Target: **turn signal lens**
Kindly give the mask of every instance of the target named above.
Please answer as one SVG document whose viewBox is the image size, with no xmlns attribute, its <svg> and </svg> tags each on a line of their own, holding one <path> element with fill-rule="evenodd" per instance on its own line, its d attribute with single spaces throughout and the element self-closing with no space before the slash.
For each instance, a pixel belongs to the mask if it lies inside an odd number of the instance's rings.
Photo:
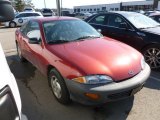
<svg viewBox="0 0 160 120">
<path fill-rule="evenodd" d="M 89 93 L 85 93 L 85 96 L 93 100 L 97 100 L 101 97 L 97 94 Z"/>
<path fill-rule="evenodd" d="M 75 78 L 74 81 L 81 83 L 86 83 L 85 77 L 78 77 L 80 78 Z"/>
<path fill-rule="evenodd" d="M 80 83 L 87 84 L 108 84 L 113 82 L 112 78 L 108 76 L 104 75 L 90 75 L 92 76 L 88 76 L 80 77 L 72 79 L 73 80 Z"/>
</svg>

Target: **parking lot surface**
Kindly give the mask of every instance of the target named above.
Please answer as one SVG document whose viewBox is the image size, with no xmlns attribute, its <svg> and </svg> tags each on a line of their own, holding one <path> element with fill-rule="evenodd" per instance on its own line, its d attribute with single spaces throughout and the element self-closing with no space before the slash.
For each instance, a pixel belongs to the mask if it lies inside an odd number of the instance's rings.
<svg viewBox="0 0 160 120">
<path fill-rule="evenodd" d="M 14 33 L 15 29 L 4 28 L 0 28 L 0 41 L 5 52 L 6 56 L 9 66 L 17 81 L 22 101 L 22 112 L 27 115 L 28 119 L 31 120 L 72 120 L 70 119 L 79 120 L 123 120 L 159 120 L 160 116 L 159 112 L 160 110 L 160 71 L 152 71 L 151 76 L 146 83 L 143 89 L 137 94 L 133 97 L 119 101 L 107 103 L 105 105 L 97 107 L 85 106 L 74 102 L 70 105 L 65 106 L 57 102 L 48 86 L 47 78 L 43 75 L 31 64 L 29 62 L 23 63 L 20 62 L 16 54 L 15 39 Z"/>
</svg>

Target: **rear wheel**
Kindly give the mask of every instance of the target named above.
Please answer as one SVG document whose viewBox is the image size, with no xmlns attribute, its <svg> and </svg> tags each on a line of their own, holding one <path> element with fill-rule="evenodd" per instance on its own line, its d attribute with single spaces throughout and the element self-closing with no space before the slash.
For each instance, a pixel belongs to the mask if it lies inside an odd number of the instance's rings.
<svg viewBox="0 0 160 120">
<path fill-rule="evenodd" d="M 51 69 L 49 73 L 48 80 L 49 78 L 49 83 L 51 87 L 53 93 L 55 97 L 60 103 L 65 104 L 69 104 L 71 102 L 69 93 L 64 80 L 61 76 L 55 69 Z"/>
<path fill-rule="evenodd" d="M 21 62 L 26 62 L 27 61 L 22 55 L 21 49 L 20 48 L 17 42 L 16 44 L 17 50 L 17 54 Z"/>
<path fill-rule="evenodd" d="M 143 54 L 146 62 L 149 64 L 152 69 L 159 69 L 160 67 L 160 45 L 149 45 L 151 46 L 147 46 L 143 51 Z"/>
<path fill-rule="evenodd" d="M 12 21 L 9 23 L 9 27 L 11 28 L 15 28 L 16 27 L 16 23 Z"/>
</svg>

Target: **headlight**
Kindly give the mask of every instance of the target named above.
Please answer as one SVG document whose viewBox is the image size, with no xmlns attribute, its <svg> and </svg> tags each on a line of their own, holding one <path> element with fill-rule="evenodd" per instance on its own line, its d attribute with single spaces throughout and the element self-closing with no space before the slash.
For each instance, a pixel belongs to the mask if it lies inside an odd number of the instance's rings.
<svg viewBox="0 0 160 120">
<path fill-rule="evenodd" d="M 142 69 L 146 69 L 145 68 L 146 63 L 144 57 L 142 57 L 141 61 L 141 65 Z"/>
<path fill-rule="evenodd" d="M 73 79 L 74 81 L 85 84 L 107 84 L 113 82 L 112 78 L 108 76 L 104 75 L 91 75 L 93 76 L 89 76 L 81 77 Z"/>
</svg>

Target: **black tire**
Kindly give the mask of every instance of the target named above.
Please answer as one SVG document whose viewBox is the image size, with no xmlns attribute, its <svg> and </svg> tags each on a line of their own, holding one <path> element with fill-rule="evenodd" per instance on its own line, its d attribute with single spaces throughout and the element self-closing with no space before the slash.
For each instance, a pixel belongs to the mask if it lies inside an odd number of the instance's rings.
<svg viewBox="0 0 160 120">
<path fill-rule="evenodd" d="M 9 23 L 9 27 L 11 28 L 15 28 L 16 27 L 16 23 L 12 21 Z"/>
<path fill-rule="evenodd" d="M 16 43 L 17 53 L 18 56 L 21 62 L 26 62 L 27 60 L 22 56 L 20 47 L 19 47 L 18 43 Z"/>
<path fill-rule="evenodd" d="M 60 74 L 54 69 L 51 69 L 48 75 L 49 85 L 50 83 L 51 89 L 55 97 L 59 102 L 63 104 L 67 104 L 71 103 L 71 101 L 69 93 L 64 80 Z M 57 95 L 58 91 L 60 93 L 59 96 Z M 55 86 L 56 83 L 56 88 Z M 56 89 L 58 90 L 55 90 Z"/>
<path fill-rule="evenodd" d="M 145 60 L 150 66 L 152 69 L 159 69 L 160 67 L 160 45 L 158 45 L 152 44 L 154 45 L 150 45 L 144 48 L 142 52 L 144 56 Z"/>
</svg>

